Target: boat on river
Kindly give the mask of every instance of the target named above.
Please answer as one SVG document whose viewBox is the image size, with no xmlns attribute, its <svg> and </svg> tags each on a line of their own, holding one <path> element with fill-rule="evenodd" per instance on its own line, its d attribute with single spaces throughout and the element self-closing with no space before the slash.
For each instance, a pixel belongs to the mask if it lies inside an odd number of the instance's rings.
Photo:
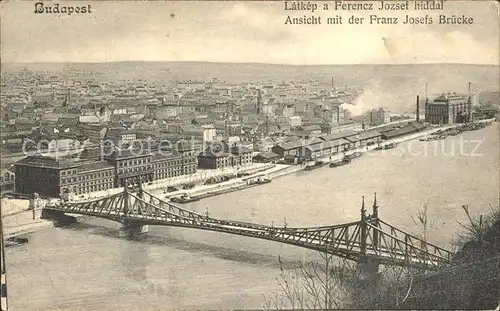
<svg viewBox="0 0 500 311">
<path fill-rule="evenodd" d="M 182 187 L 182 189 L 190 189 L 194 188 L 195 184 L 194 183 L 190 183 L 188 184 L 184 184 Z"/>
<path fill-rule="evenodd" d="M 326 163 L 322 161 L 317 161 L 313 164 L 307 164 L 304 169 L 305 170 L 307 171 L 316 169 L 321 167 L 325 165 Z"/>
<path fill-rule="evenodd" d="M 166 190 L 168 192 L 174 192 L 179 190 L 179 189 L 173 186 L 168 186 Z"/>
<path fill-rule="evenodd" d="M 273 180 L 270 177 L 266 176 L 262 175 L 264 176 L 258 176 L 253 179 L 251 183 L 258 184 L 264 184 L 269 183 Z"/>
<path fill-rule="evenodd" d="M 229 176 L 213 176 L 215 177 L 211 177 L 204 182 L 204 185 L 207 185 L 216 184 L 228 181 L 231 179 Z"/>
<path fill-rule="evenodd" d="M 419 141 L 423 141 L 425 142 L 439 140 L 445 139 L 448 136 L 445 134 L 439 134 L 437 135 L 433 135 L 425 137 L 419 139 Z"/>
<path fill-rule="evenodd" d="M 5 247 L 17 247 L 28 244 L 29 241 L 28 238 L 24 237 L 10 237 L 6 239 L 5 240 Z"/>
<path fill-rule="evenodd" d="M 170 201 L 174 203 L 179 203 L 184 204 L 192 202 L 199 201 L 200 199 L 199 197 L 193 196 L 189 196 L 189 195 L 185 193 L 178 196 L 177 196 L 170 198 Z"/>
<path fill-rule="evenodd" d="M 346 155 L 345 158 L 352 159 L 350 160 L 355 159 L 360 157 L 364 154 L 361 152 L 354 152 L 354 153 Z"/>
<path fill-rule="evenodd" d="M 385 145 L 384 148 L 385 150 L 390 149 L 396 148 L 397 147 L 397 143 L 396 142 L 392 142 L 390 143 Z"/>
<path fill-rule="evenodd" d="M 384 145 L 380 145 L 376 148 L 374 149 L 377 150 L 383 150 L 392 149 L 397 147 L 397 143 L 396 142 L 392 142 Z"/>
<path fill-rule="evenodd" d="M 349 164 L 350 162 L 351 164 L 351 159 L 348 157 L 344 157 L 343 159 L 336 161 L 330 163 L 329 166 L 331 168 L 333 168 Z"/>
<path fill-rule="evenodd" d="M 454 128 L 455 129 L 450 129 L 446 131 L 445 132 L 447 136 L 455 136 L 461 133 L 460 132 L 458 129 Z"/>
<path fill-rule="evenodd" d="M 427 137 L 423 137 L 418 140 L 424 142 L 432 141 L 436 140 L 436 137 L 434 136 L 425 136 Z"/>
</svg>

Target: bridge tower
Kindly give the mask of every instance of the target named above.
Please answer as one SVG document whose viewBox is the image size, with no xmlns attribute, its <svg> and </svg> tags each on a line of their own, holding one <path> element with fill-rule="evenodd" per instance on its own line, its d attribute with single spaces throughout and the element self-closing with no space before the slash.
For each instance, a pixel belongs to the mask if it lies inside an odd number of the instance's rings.
<svg viewBox="0 0 500 311">
<path fill-rule="evenodd" d="M 126 180 L 124 184 L 123 203 L 123 209 L 124 215 L 123 226 L 119 230 L 119 235 L 122 237 L 126 237 L 133 236 L 149 232 L 148 231 L 148 225 L 132 220 L 128 219 L 127 216 L 133 208 L 133 203 L 138 206 L 141 202 L 132 202 L 132 198 L 129 193 L 129 188 L 128 183 Z M 142 186 L 142 181 L 140 178 L 139 181 L 138 197 L 141 198 L 143 197 Z"/>
<path fill-rule="evenodd" d="M 362 198 L 361 217 L 360 238 L 360 250 L 361 256 L 365 256 L 366 254 L 366 250 L 367 230 L 367 219 L 365 206 L 364 195 Z"/>
<path fill-rule="evenodd" d="M 358 262 L 358 268 L 360 272 L 360 279 L 369 281 L 374 279 L 378 275 L 379 262 L 371 257 L 367 256 L 367 243 L 369 230 L 375 231 L 368 227 L 368 223 L 373 224 L 373 219 L 377 223 L 378 215 L 378 207 L 375 199 L 373 206 L 373 211 L 374 215 L 370 216 L 366 215 L 365 201 L 363 195 L 362 200 L 361 214 L 360 229 L 360 256 Z M 379 242 L 374 242 L 372 247 L 376 250 Z M 375 239 L 374 235 L 371 237 Z M 378 236 L 376 237 L 377 241 L 378 241 Z"/>
</svg>

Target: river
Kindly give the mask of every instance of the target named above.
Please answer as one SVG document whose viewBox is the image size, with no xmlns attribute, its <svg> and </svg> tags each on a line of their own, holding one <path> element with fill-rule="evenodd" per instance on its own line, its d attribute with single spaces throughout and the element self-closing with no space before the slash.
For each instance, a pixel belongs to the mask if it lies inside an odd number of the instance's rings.
<svg viewBox="0 0 500 311">
<path fill-rule="evenodd" d="M 199 230 L 150 226 L 149 233 L 135 240 L 119 238 L 118 233 L 119 224 L 104 220 L 91 219 L 66 228 L 51 228 L 30 235 L 30 245 L 7 250 L 9 304 L 12 310 L 117 310 L 262 308 L 263 296 L 277 290 L 275 278 L 279 273 L 276 256 L 280 255 L 285 267 L 291 268 L 303 260 L 315 260 L 320 257 L 316 252 L 274 242 Z M 418 233 L 419 229 L 410 218 L 427 202 L 429 218 L 432 222 L 429 234 L 429 242 L 448 248 L 454 236 L 461 228 L 459 223 L 467 220 L 460 205 L 469 204 L 473 216 L 488 212 L 489 204 L 497 206 L 499 185 L 499 124 L 495 123 L 488 128 L 433 142 L 413 141 L 401 144 L 396 149 L 369 152 L 349 165 L 333 169 L 326 167 L 307 172 L 302 171 L 276 179 L 270 184 L 206 199 L 186 206 L 190 209 L 216 217 L 282 226 L 285 220 L 289 227 L 328 225 L 358 220 L 361 203 L 361 196 L 365 195 L 369 214 L 373 198 L 373 192 L 377 192 L 380 218 L 411 233 Z"/>
</svg>

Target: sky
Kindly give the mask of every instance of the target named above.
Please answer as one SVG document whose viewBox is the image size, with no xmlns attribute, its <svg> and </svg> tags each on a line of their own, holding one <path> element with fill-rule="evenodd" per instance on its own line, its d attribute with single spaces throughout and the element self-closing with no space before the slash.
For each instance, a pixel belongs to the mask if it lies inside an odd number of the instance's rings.
<svg viewBox="0 0 500 311">
<path fill-rule="evenodd" d="M 91 5 L 93 11 L 89 14 L 58 15 L 34 14 L 34 2 L 9 0 L 1 2 L 1 50 L 2 62 L 100 62 L 123 61 L 191 61 L 269 63 L 299 65 L 445 63 L 499 64 L 499 4 L 495 1 L 446 1 L 444 12 L 392 12 L 317 11 L 313 13 L 301 11 L 284 11 L 284 1 L 267 2 L 211 1 L 202 2 L 160 1 L 80 1 L 76 2 L 60 1 L 60 5 Z M 364 16 L 375 14 L 382 16 L 398 16 L 401 22 L 405 15 L 420 16 L 430 15 L 435 20 L 439 13 L 450 16 L 463 14 L 474 18 L 474 25 L 350 25 L 345 22 L 350 15 Z M 286 16 L 297 17 L 307 15 L 321 16 L 324 20 L 337 14 L 343 15 L 344 25 L 285 25 Z M 333 7 L 333 1 L 316 1 L 320 8 L 325 2 Z M 46 6 L 55 3 L 46 1 Z"/>
</svg>

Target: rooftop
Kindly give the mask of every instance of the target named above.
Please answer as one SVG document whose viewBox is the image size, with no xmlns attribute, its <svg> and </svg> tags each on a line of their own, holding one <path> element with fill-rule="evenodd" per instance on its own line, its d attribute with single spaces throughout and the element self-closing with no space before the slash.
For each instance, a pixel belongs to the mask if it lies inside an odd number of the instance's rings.
<svg viewBox="0 0 500 311">
<path fill-rule="evenodd" d="M 107 169 L 112 169 L 115 167 L 107 162 L 103 161 L 101 162 L 97 162 L 84 164 L 79 167 L 80 172 L 93 171 Z"/>
<path fill-rule="evenodd" d="M 356 131 L 352 130 L 347 130 L 341 132 L 323 136 L 320 138 L 326 141 L 328 141 L 340 139 L 356 135 L 357 133 Z"/>
<path fill-rule="evenodd" d="M 114 159 L 118 159 L 133 158 L 149 156 L 152 154 L 147 150 L 139 149 L 121 149 L 119 150 L 115 149 L 111 154 L 106 156 L 107 158 Z"/>
<path fill-rule="evenodd" d="M 447 102 L 451 100 L 465 100 L 466 98 L 466 96 L 455 93 L 445 93 L 447 94 L 442 94 L 433 101 L 436 102 Z"/>
<path fill-rule="evenodd" d="M 38 155 L 33 155 L 25 158 L 15 163 L 17 165 L 25 165 L 41 167 L 55 168 L 57 169 L 61 168 L 65 168 L 76 167 L 81 166 L 82 163 L 73 160 L 69 158 L 55 158 L 46 156 Z"/>
</svg>

